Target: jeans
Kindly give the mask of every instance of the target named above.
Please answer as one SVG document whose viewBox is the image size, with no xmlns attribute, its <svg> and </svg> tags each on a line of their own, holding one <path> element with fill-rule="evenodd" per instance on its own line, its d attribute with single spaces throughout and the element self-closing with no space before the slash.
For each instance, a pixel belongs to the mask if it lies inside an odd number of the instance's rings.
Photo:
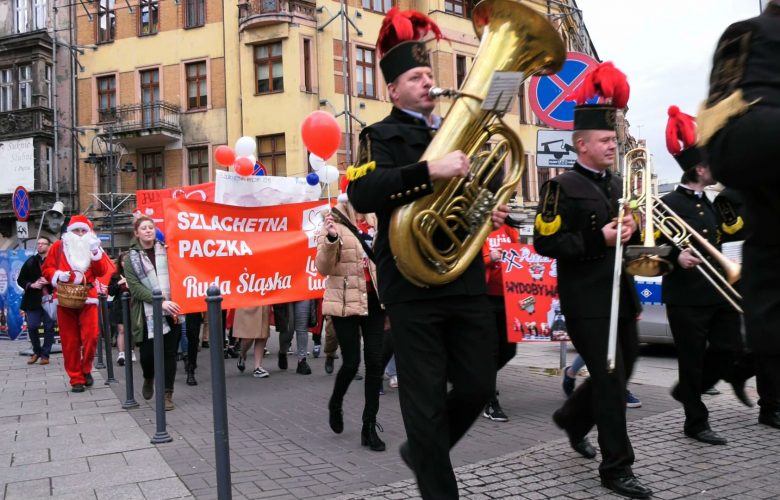
<svg viewBox="0 0 780 500">
<path fill-rule="evenodd" d="M 34 354 L 40 357 L 47 358 L 50 356 L 51 347 L 54 340 L 54 320 L 42 309 L 38 310 L 32 310 L 26 311 L 29 338 L 31 342 Z M 39 328 L 43 322 L 44 332 L 44 337 L 43 346 L 41 347 Z"/>
<path fill-rule="evenodd" d="M 163 336 L 163 354 L 164 376 L 164 386 L 166 390 L 172 391 L 173 389 L 177 365 L 176 359 L 177 349 L 181 333 L 181 329 L 179 324 L 174 324 L 171 316 L 165 316 L 164 319 L 172 330 Z M 142 371 L 144 379 L 153 379 L 155 376 L 154 363 L 154 339 L 149 337 L 146 321 L 143 321 L 144 334 L 139 349 Z"/>
<path fill-rule="evenodd" d="M 305 359 L 308 345 L 308 330 L 310 299 L 286 304 L 289 313 L 290 305 L 294 317 L 292 322 L 281 321 L 275 325 L 279 333 L 279 341 L 280 345 L 279 350 L 280 354 L 285 354 L 291 345 L 293 332 L 288 330 L 287 324 L 294 325 L 296 339 L 297 357 L 299 361 Z"/>
</svg>

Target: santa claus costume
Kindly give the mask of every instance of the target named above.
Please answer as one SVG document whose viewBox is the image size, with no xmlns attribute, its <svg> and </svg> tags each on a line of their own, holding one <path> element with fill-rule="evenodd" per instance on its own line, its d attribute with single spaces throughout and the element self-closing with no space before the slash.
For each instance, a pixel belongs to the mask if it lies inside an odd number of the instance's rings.
<svg viewBox="0 0 780 500">
<path fill-rule="evenodd" d="M 60 282 L 91 285 L 84 306 L 80 309 L 70 308 L 60 305 L 57 309 L 57 314 L 65 368 L 70 380 L 73 392 L 83 392 L 85 386 L 91 386 L 93 382 L 91 373 L 99 332 L 98 326 L 97 291 L 94 285 L 97 278 L 107 272 L 100 241 L 94 233 L 91 222 L 83 215 L 76 215 L 71 217 L 67 230 L 61 239 L 53 244 L 42 267 L 43 276 L 53 284 L 55 299 Z"/>
</svg>

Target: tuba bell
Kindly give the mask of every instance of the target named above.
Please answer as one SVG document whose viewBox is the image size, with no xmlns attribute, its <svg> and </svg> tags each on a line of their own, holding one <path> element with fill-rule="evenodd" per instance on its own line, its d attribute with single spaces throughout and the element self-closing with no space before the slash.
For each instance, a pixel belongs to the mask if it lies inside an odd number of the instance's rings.
<svg viewBox="0 0 780 500">
<path fill-rule="evenodd" d="M 525 168 L 523 147 L 515 132 L 503 121 L 497 112 L 481 109 L 481 103 L 487 96 L 493 72 L 522 72 L 526 76 L 555 73 L 561 68 L 565 60 L 565 49 L 559 35 L 544 16 L 514 0 L 483 0 L 473 9 L 473 23 L 476 34 L 481 40 L 474 62 L 460 90 L 452 93 L 456 98 L 437 133 L 420 160 L 437 159 L 452 151 L 462 150 L 470 160 L 469 175 L 465 178 L 435 181 L 432 194 L 395 209 L 391 218 L 389 230 L 390 245 L 399 271 L 411 282 L 419 286 L 437 286 L 453 281 L 465 271 L 479 252 L 492 227 L 491 211 L 508 201 Z M 500 180 L 503 172 L 505 177 L 495 192 L 488 188 Z M 498 138 L 488 152 L 485 146 L 490 138 Z M 508 170 L 503 171 L 508 160 Z"/>
</svg>

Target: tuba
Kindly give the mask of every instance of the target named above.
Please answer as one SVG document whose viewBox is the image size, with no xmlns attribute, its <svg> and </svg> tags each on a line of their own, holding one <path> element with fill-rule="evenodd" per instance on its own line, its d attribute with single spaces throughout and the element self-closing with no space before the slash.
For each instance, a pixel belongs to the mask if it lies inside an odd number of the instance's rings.
<svg viewBox="0 0 780 500">
<path fill-rule="evenodd" d="M 483 0 L 473 9 L 473 23 L 476 34 L 481 40 L 474 62 L 454 102 L 437 133 L 420 160 L 437 159 L 452 151 L 462 150 L 470 160 L 469 176 L 435 182 L 432 194 L 395 209 L 391 218 L 389 230 L 390 245 L 399 271 L 411 282 L 419 286 L 435 286 L 452 282 L 465 271 L 479 252 L 492 227 L 491 212 L 508 201 L 525 168 L 522 144 L 514 131 L 502 121 L 500 112 L 481 109 L 482 101 L 486 98 L 494 72 L 522 72 L 526 75 L 556 73 L 565 62 L 565 48 L 557 32 L 544 16 L 515 0 Z M 500 180 L 507 160 L 509 166 L 500 185 L 495 191 L 488 188 Z M 488 152 L 486 144 L 493 137 L 499 138 Z"/>
</svg>

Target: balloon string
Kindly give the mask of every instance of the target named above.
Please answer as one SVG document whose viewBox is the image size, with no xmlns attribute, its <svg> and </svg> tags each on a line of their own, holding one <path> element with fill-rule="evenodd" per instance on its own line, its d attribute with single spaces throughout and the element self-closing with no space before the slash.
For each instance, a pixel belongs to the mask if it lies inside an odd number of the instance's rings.
<svg viewBox="0 0 780 500">
<path fill-rule="evenodd" d="M 327 183 L 328 201 L 329 205 L 333 204 L 332 203 L 331 191 L 330 187 L 331 183 L 329 182 Z"/>
</svg>

